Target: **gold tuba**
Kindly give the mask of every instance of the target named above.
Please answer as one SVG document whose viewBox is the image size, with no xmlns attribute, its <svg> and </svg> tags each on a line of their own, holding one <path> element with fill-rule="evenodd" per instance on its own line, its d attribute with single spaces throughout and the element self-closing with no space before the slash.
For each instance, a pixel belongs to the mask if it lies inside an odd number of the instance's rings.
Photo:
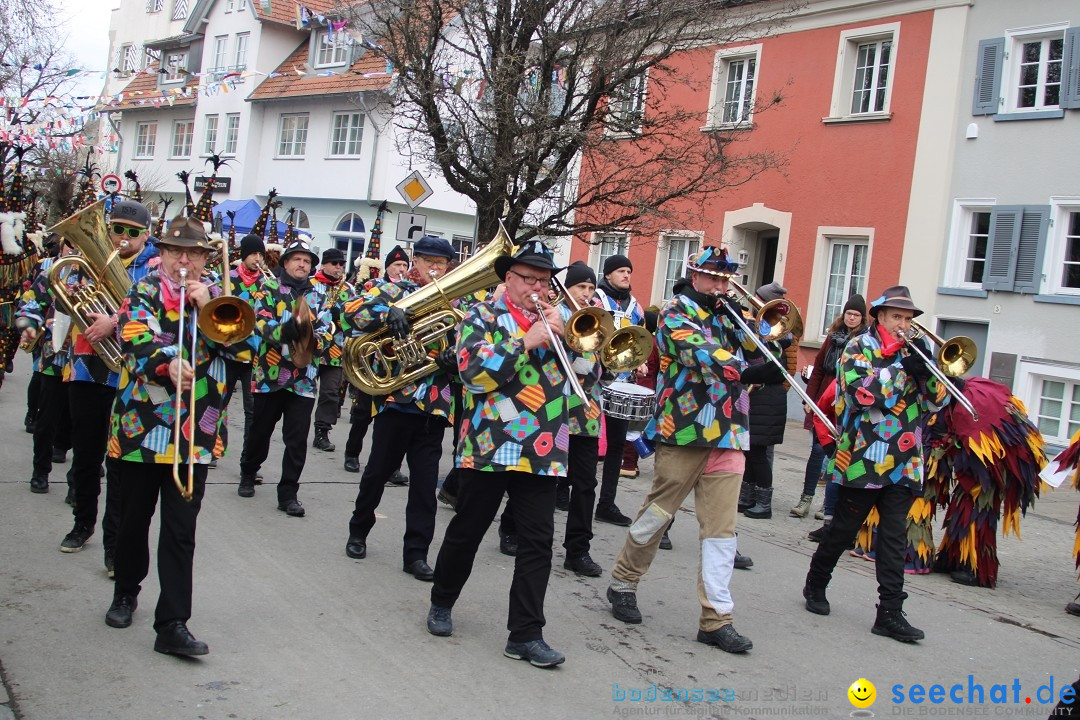
<svg viewBox="0 0 1080 720">
<path fill-rule="evenodd" d="M 494 262 L 499 257 L 513 253 L 516 248 L 502 227 L 489 244 L 439 280 L 435 280 L 395 304 L 411 315 L 410 336 L 400 340 L 393 338 L 386 328 L 349 339 L 345 343 L 342 364 L 346 379 L 361 391 L 373 395 L 385 395 L 419 380 L 437 369 L 436 363 L 428 357 L 427 346 L 436 342 L 443 348 L 448 347 L 448 339 L 455 327 L 464 317 L 464 313 L 453 307 L 451 302 L 474 292 L 497 285 L 500 281 L 494 269 Z"/>
<path fill-rule="evenodd" d="M 88 313 L 116 315 L 131 286 L 131 282 L 119 255 L 109 238 L 103 208 L 105 200 L 102 199 L 64 219 L 50 229 L 65 238 L 80 253 L 56 260 L 50 268 L 48 278 L 57 303 L 83 334 L 93 322 Z M 92 345 L 98 355 L 111 370 L 120 372 L 123 362 L 121 348 L 115 338 L 110 336 Z M 68 287 L 61 272 L 66 267 L 79 268 L 88 282 L 82 287 Z"/>
</svg>

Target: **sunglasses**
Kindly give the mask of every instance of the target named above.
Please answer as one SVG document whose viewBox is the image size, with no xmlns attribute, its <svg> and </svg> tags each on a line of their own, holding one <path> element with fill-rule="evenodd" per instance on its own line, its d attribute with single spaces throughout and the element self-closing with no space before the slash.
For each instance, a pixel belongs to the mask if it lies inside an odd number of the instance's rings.
<svg viewBox="0 0 1080 720">
<path fill-rule="evenodd" d="M 345 264 L 344 261 L 328 261 L 323 264 L 337 266 L 342 266 Z"/>
<path fill-rule="evenodd" d="M 112 233 L 116 235 L 123 235 L 125 234 L 132 239 L 137 238 L 147 230 L 144 228 L 140 228 L 119 223 L 113 223 L 111 226 Z"/>
</svg>

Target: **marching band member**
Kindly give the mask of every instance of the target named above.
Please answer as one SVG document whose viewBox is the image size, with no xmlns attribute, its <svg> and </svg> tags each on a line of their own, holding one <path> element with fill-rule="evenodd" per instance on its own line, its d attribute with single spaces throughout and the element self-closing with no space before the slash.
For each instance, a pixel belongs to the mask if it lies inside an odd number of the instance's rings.
<svg viewBox="0 0 1080 720">
<path fill-rule="evenodd" d="M 566 657 L 543 641 L 544 599 L 550 574 L 554 528 L 554 502 L 556 479 L 567 474 L 568 422 L 565 397 L 568 381 L 552 347 L 548 327 L 560 343 L 564 325 L 559 310 L 532 297 L 545 297 L 552 273 L 558 270 L 548 250 L 540 241 L 531 241 L 514 255 L 497 258 L 494 268 L 507 288 L 501 298 L 472 305 L 462 323 L 457 349 L 459 375 L 466 388 L 458 449 L 459 486 L 455 514 L 447 528 L 436 566 L 426 629 L 436 636 L 450 636 L 453 630 L 451 612 L 470 574 L 476 550 L 498 510 L 504 493 L 509 493 L 519 542 L 509 603 L 507 658 L 527 660 L 539 668 L 562 664 Z"/>
<path fill-rule="evenodd" d="M 688 494 L 693 490 L 702 543 L 697 589 L 701 610 L 697 640 L 736 654 L 752 649 L 752 642 L 734 629 L 732 616 L 733 604 L 729 586 L 736 555 L 736 507 L 744 464 L 743 450 L 749 445 L 747 383 L 780 384 L 782 375 L 772 363 L 748 368 L 741 358 L 741 335 L 727 313 L 728 279 L 739 270 L 722 248 L 708 247 L 687 261 L 688 278 L 676 282 L 673 297 L 659 315 L 657 339 L 661 358 L 657 387 L 657 408 L 643 435 L 657 443 L 654 482 L 634 521 L 614 567 L 607 595 L 614 617 L 626 623 L 641 623 L 636 597 L 638 581 L 650 568 L 665 530 Z"/>
<path fill-rule="evenodd" d="M 385 260 L 385 275 L 390 282 L 395 282 L 401 279 L 408 273 L 410 266 L 410 261 L 408 255 L 402 247 L 399 245 L 393 248 L 387 256 Z"/>
<path fill-rule="evenodd" d="M 277 491 L 278 509 L 293 517 L 304 517 L 305 509 L 298 499 L 299 483 L 306 459 L 308 433 L 316 395 L 317 367 L 314 362 L 298 369 L 293 360 L 295 350 L 289 344 L 298 339 L 310 322 L 313 342 L 312 357 L 321 352 L 331 341 L 328 314 L 307 320 L 293 316 L 294 303 L 301 297 L 305 298 L 312 314 L 319 310 L 318 298 L 309 279 L 311 267 L 319 259 L 304 239 L 291 241 L 281 256 L 280 283 L 275 287 L 268 282 L 266 295 L 256 311 L 256 332 L 260 339 L 258 356 L 253 367 L 254 419 L 244 452 L 238 496 L 254 497 L 257 473 L 268 456 L 271 436 L 278 422 L 282 420 L 282 438 L 285 446 Z"/>
<path fill-rule="evenodd" d="M 411 383 L 381 398 L 373 424 L 371 453 L 360 482 L 350 523 L 346 554 L 355 560 L 366 557 L 368 535 L 376 523 L 376 514 L 385 484 L 406 457 L 408 461 L 411 481 L 406 509 L 406 526 L 403 545 L 403 569 L 421 581 L 431 581 L 433 573 L 427 561 L 428 550 L 434 534 L 437 505 L 435 497 L 445 427 L 453 423 L 453 406 L 449 373 L 456 372 L 457 365 L 452 344 L 436 356 L 437 371 L 415 383 Z M 374 331 L 384 325 L 395 338 L 406 338 L 411 332 L 405 311 L 393 304 L 444 275 L 455 253 L 449 242 L 441 238 L 425 236 L 415 243 L 413 257 L 413 270 L 402 279 L 377 285 L 345 305 L 345 318 L 354 334 Z"/>
<path fill-rule="evenodd" d="M 114 487 L 116 474 L 115 461 L 106 460 L 109 418 L 120 374 L 110 370 L 91 345 L 115 333 L 118 317 L 94 313 L 86 313 L 94 321 L 83 334 L 77 335 L 67 370 L 68 390 L 73 426 L 77 431 L 72 433 L 72 462 L 70 474 L 74 492 L 74 527 L 61 543 L 60 550 L 66 553 L 79 552 L 93 533 L 97 518 L 101 482 L 100 469 L 104 461 L 106 472 L 106 499 L 102 527 L 106 569 L 111 575 L 119 516 L 118 500 Z M 145 206 L 132 200 L 122 200 L 112 206 L 108 227 L 110 240 L 116 248 L 132 282 L 138 282 L 150 271 L 149 262 L 158 255 L 157 247 L 148 244 L 150 215 Z"/>
<path fill-rule="evenodd" d="M 612 314 L 616 330 L 633 325 L 644 325 L 644 316 L 642 308 L 631 292 L 631 277 L 633 273 L 633 265 L 625 255 L 612 255 L 606 259 L 603 268 L 604 276 L 597 285 L 596 294 L 604 307 Z M 620 526 L 629 526 L 632 520 L 621 513 L 615 502 L 622 465 L 623 452 L 629 425 L 629 420 L 606 415 L 604 419 L 606 432 L 606 448 L 595 519 Z M 624 372 L 612 379 L 617 381 L 632 382 L 632 373 Z M 647 371 L 643 366 L 641 372 Z"/>
<path fill-rule="evenodd" d="M 941 409 L 949 400 L 946 390 L 916 353 L 910 352 L 900 335 L 909 332 L 912 319 L 923 313 L 915 305 L 906 286 L 892 286 L 869 305 L 873 322 L 868 330 L 850 340 L 841 355 L 837 371 L 836 407 L 840 434 L 828 471 L 832 481 L 840 486 L 833 520 L 813 555 L 803 591 L 807 611 L 826 616 L 831 610 L 825 592 L 837 561 L 853 540 L 871 509 L 876 507 L 880 516 L 876 550 L 876 572 L 879 585 L 879 603 L 872 633 L 911 643 L 924 638 L 924 632 L 908 624 L 902 609 L 906 595 L 903 590 L 907 514 L 916 496 L 921 494 L 924 470 L 921 419 Z"/>
<path fill-rule="evenodd" d="M 190 217 L 174 219 L 158 243 L 161 249 L 160 271 L 137 282 L 128 294 L 118 316 L 118 335 L 124 355 L 124 365 L 112 410 L 109 437 L 109 455 L 114 464 L 122 510 L 116 547 L 114 597 L 104 619 L 110 627 L 130 627 L 141 587 L 149 569 L 149 527 L 160 497 L 161 507 L 157 562 L 160 590 L 154 621 L 156 652 L 183 655 L 206 655 L 208 647 L 194 638 L 186 625 L 191 616 L 193 563 L 197 514 L 201 506 L 208 466 L 217 449 L 226 385 L 225 359 L 250 360 L 252 349 L 248 341 L 222 347 L 199 334 L 194 358 L 182 356 L 192 347 L 189 333 L 197 333 L 196 314 L 221 289 L 208 287 L 200 280 L 210 249 L 202 223 Z M 181 438 L 179 448 L 173 444 L 175 419 L 165 408 L 176 409 L 175 393 L 182 392 L 180 420 L 195 412 L 194 435 Z M 193 498 L 186 502 L 174 481 L 172 463 L 179 455 L 181 466 L 194 464 Z M 193 408 L 187 406 L 187 392 L 193 382 L 201 386 Z M 181 312 L 186 314 L 183 337 L 178 337 Z M 186 295 L 184 308 L 180 306 L 181 284 Z"/>
<path fill-rule="evenodd" d="M 323 253 L 321 266 L 312 283 L 316 294 L 320 299 L 319 308 L 329 312 L 335 329 L 332 343 L 327 346 L 317 358 L 319 381 L 318 397 L 314 417 L 315 438 L 312 446 L 316 449 L 331 452 L 337 448 L 329 439 L 329 431 L 337 422 L 341 401 L 342 371 L 341 367 L 345 337 L 342 328 L 341 316 L 343 305 L 353 294 L 352 286 L 344 280 L 345 255 L 339 248 L 329 248 Z"/>
</svg>

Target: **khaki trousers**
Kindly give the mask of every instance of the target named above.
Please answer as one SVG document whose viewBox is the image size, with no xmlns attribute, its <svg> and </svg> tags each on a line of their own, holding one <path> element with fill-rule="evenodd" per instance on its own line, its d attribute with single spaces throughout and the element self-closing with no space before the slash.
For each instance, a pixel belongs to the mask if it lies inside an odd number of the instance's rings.
<svg viewBox="0 0 1080 720">
<path fill-rule="evenodd" d="M 612 572 L 612 588 L 618 591 L 636 591 L 638 581 L 648 570 L 656 554 L 660 540 L 675 513 L 692 490 L 695 494 L 695 509 L 698 521 L 701 547 L 697 585 L 701 607 L 700 628 L 708 633 L 732 622 L 733 604 L 729 589 L 736 547 L 735 528 L 738 495 L 742 478 L 738 473 L 704 474 L 711 447 L 659 445 L 656 454 L 654 483 L 630 529 Z"/>
</svg>

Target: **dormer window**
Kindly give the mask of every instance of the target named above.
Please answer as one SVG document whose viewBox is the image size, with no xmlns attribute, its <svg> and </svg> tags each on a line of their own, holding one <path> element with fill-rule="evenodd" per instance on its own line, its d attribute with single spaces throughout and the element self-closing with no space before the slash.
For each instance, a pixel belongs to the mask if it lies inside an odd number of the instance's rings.
<svg viewBox="0 0 1080 720">
<path fill-rule="evenodd" d="M 164 74 L 161 81 L 163 84 L 181 82 L 186 79 L 187 71 L 187 52 L 165 52 Z"/>
<path fill-rule="evenodd" d="M 321 68 L 345 65 L 348 59 L 350 40 L 348 35 L 340 31 L 332 34 L 327 30 L 319 30 L 315 36 L 312 56 L 314 61 L 312 65 L 316 68 Z"/>
</svg>

